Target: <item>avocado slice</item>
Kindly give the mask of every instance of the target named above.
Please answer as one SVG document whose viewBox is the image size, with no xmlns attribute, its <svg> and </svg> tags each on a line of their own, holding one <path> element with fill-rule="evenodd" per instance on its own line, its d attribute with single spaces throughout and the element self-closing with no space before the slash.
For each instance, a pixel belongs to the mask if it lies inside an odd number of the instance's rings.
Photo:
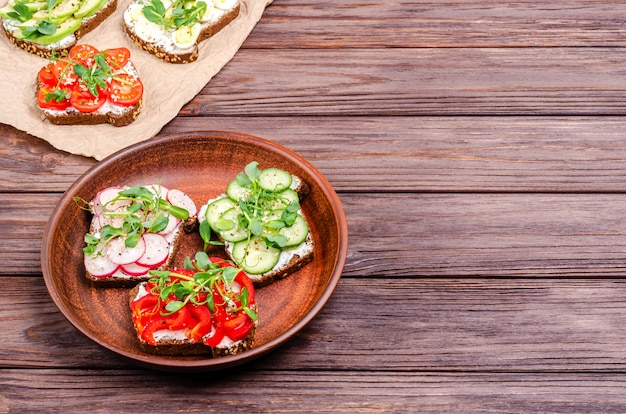
<svg viewBox="0 0 626 414">
<path fill-rule="evenodd" d="M 50 11 L 49 16 L 50 19 L 57 22 L 61 22 L 67 18 L 68 18 L 78 11 L 82 4 L 83 0 L 63 0 L 59 3 Z"/>
<path fill-rule="evenodd" d="M 94 14 L 102 8 L 109 0 L 84 0 L 79 10 L 74 13 L 74 16 L 78 18 L 88 17 Z"/>
<path fill-rule="evenodd" d="M 54 34 L 46 35 L 33 39 L 32 41 L 39 44 L 47 45 L 55 43 L 74 33 L 75 31 L 79 29 L 82 23 L 82 19 L 76 18 L 69 18 L 59 24 Z"/>
</svg>

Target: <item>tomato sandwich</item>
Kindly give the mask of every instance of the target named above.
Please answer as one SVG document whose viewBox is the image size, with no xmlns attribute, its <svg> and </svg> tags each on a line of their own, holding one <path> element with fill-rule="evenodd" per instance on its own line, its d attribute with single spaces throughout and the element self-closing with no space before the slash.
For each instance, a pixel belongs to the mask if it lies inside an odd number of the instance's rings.
<svg viewBox="0 0 626 414">
<path fill-rule="evenodd" d="M 108 49 L 101 51 L 89 44 L 80 44 L 71 48 L 68 53 L 56 54 L 48 64 L 41 69 L 37 76 L 37 88 L 36 99 L 38 107 L 49 122 L 58 125 L 90 125 L 106 123 L 119 127 L 128 125 L 134 121 L 141 111 L 143 99 L 143 86 L 138 71 L 130 60 L 130 50 L 124 47 Z"/>
<path fill-rule="evenodd" d="M 133 323 L 142 351 L 149 353 L 163 355 L 196 355 L 205 354 L 215 357 L 236 354 L 251 348 L 253 344 L 258 320 L 254 286 L 246 274 L 230 262 L 199 252 L 193 261 L 187 258 L 184 268 L 173 268 L 167 271 L 151 272 L 153 278 L 134 287 L 129 294 L 129 300 Z"/>
</svg>

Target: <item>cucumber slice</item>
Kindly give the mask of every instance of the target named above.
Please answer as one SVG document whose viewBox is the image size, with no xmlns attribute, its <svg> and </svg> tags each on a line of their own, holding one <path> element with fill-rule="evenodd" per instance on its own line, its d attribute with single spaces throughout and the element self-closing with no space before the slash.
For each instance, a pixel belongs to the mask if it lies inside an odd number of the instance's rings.
<svg viewBox="0 0 626 414">
<path fill-rule="evenodd" d="M 249 232 L 247 228 L 238 228 L 238 222 L 239 208 L 231 208 L 222 214 L 219 220 L 220 223 L 225 220 L 233 223 L 233 228 L 229 230 L 224 230 L 219 232 L 220 237 L 226 241 L 233 242 L 237 242 L 248 239 Z"/>
<path fill-rule="evenodd" d="M 228 185 L 226 191 L 227 194 L 232 200 L 237 201 L 241 199 L 244 200 L 248 200 L 250 196 L 252 190 L 249 188 L 243 187 L 238 184 L 236 180 L 232 180 Z"/>
<path fill-rule="evenodd" d="M 216 224 L 220 218 L 226 211 L 231 209 L 237 206 L 237 205 L 234 201 L 227 197 L 225 197 L 216 200 L 210 203 L 207 207 L 205 216 L 207 221 L 211 227 L 214 232 L 219 233 L 220 231 Z"/>
<path fill-rule="evenodd" d="M 250 274 L 260 274 L 265 273 L 273 269 L 278 262 L 282 250 L 266 245 L 262 238 L 256 236 L 251 238 L 249 242 L 247 240 L 238 242 L 233 245 L 232 254 L 234 260 L 243 270 Z"/>
<path fill-rule="evenodd" d="M 297 192 L 291 189 L 288 189 L 278 194 L 280 196 L 272 202 L 272 207 L 274 210 L 281 209 L 285 209 L 293 202 L 297 202 L 299 205 L 299 197 Z"/>
<path fill-rule="evenodd" d="M 294 223 L 292 226 L 279 229 L 279 234 L 283 236 L 287 239 L 285 247 L 291 247 L 296 246 L 304 242 L 308 234 L 308 225 L 305 219 L 299 214 L 298 214 Z"/>
<path fill-rule="evenodd" d="M 262 171 L 261 172 L 258 178 L 260 186 L 265 189 L 271 191 L 283 191 L 287 189 L 291 186 L 292 180 L 291 174 L 285 171 L 281 170 L 277 168 L 269 168 Z"/>
</svg>

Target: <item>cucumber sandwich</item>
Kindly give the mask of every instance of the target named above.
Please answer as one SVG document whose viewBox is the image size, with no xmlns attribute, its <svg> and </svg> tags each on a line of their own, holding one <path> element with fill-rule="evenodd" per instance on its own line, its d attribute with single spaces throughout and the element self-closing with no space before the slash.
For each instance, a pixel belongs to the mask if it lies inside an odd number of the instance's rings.
<svg viewBox="0 0 626 414">
<path fill-rule="evenodd" d="M 229 183 L 226 189 L 226 193 L 208 201 L 199 211 L 200 232 L 205 242 L 210 242 L 210 235 L 215 233 L 224 244 L 226 253 L 250 278 L 256 286 L 263 286 L 292 273 L 311 261 L 313 257 L 314 246 L 307 221 L 300 207 L 300 199 L 308 194 L 308 186 L 298 177 L 278 168 L 258 169 L 258 162 L 252 162 Z"/>
</svg>

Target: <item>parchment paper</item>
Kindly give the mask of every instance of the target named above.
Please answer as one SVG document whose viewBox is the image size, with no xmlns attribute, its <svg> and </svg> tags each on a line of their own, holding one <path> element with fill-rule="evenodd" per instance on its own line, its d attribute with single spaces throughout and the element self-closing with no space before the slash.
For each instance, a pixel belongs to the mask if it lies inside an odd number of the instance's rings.
<svg viewBox="0 0 626 414">
<path fill-rule="evenodd" d="M 174 64 L 166 63 L 137 47 L 123 31 L 123 13 L 131 0 L 118 0 L 117 10 L 97 28 L 80 39 L 79 43 L 91 44 L 101 50 L 125 46 L 131 50 L 131 60 L 137 68 L 144 86 L 144 101 L 141 113 L 132 124 L 122 127 L 114 127 L 108 124 L 89 126 L 74 125 L 70 126 L 54 125 L 46 121 L 37 106 L 35 98 L 37 73 L 49 61 L 24 51 L 11 43 L 4 34 L 0 34 L 0 121 L 47 141 L 56 148 L 75 154 L 91 157 L 100 160 L 113 153 L 132 144 L 151 138 L 167 123 L 177 115 L 182 106 L 191 100 L 233 57 L 261 17 L 266 7 L 273 0 L 240 0 L 241 8 L 237 18 L 213 37 L 201 43 L 198 60 L 188 64 Z M 0 0 L 1 5 L 7 2 Z"/>
</svg>

